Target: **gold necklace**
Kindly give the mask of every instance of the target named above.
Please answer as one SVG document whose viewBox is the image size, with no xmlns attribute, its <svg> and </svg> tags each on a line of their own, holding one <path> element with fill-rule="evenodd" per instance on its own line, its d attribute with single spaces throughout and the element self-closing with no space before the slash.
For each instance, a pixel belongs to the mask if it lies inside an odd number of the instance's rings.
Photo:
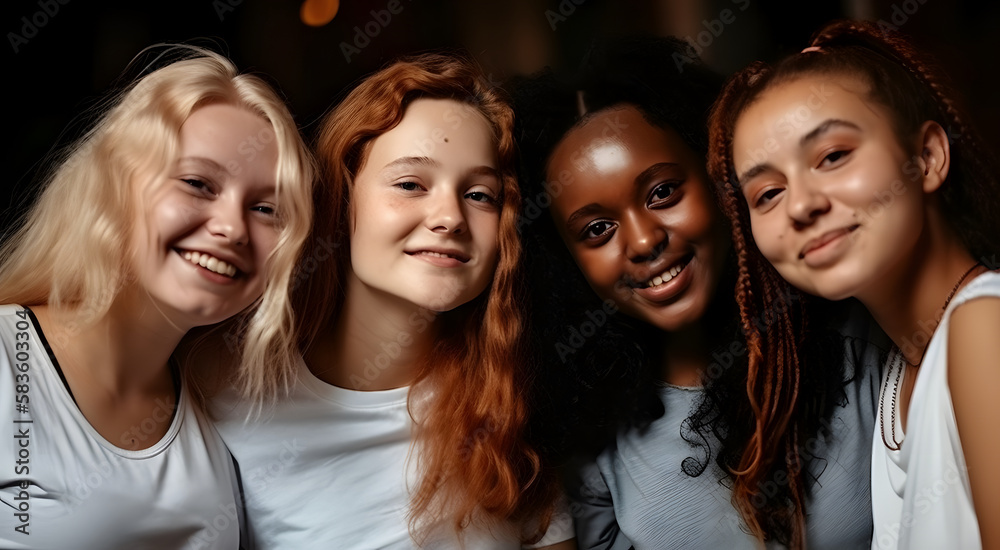
<svg viewBox="0 0 1000 550">
<path fill-rule="evenodd" d="M 903 372 L 908 364 L 899 348 L 893 345 L 889 363 L 889 370 L 886 377 L 890 378 L 894 369 L 896 373 L 891 402 L 890 425 L 890 436 L 892 444 L 887 441 L 884 423 L 884 402 L 886 386 L 883 384 L 880 395 L 879 412 L 879 420 L 882 439 L 886 448 L 893 451 L 900 450 L 902 441 L 897 439 L 895 426 L 898 394 Z M 945 311 L 961 285 L 975 269 L 981 265 L 981 261 L 976 261 L 961 277 L 954 286 L 944 302 L 939 319 L 943 317 Z M 928 343 L 915 366 L 919 366 L 928 347 Z"/>
</svg>

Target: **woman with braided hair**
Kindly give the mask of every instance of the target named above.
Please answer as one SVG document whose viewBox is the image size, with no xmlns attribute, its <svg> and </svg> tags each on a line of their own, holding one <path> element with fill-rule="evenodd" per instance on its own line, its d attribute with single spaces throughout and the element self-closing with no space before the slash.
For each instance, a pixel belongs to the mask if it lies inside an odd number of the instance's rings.
<svg viewBox="0 0 1000 550">
<path fill-rule="evenodd" d="M 755 63 L 732 78 L 715 106 L 711 121 L 710 173 L 720 182 L 723 208 L 732 223 L 734 246 L 741 255 L 737 287 L 750 353 L 749 388 L 757 417 L 766 418 L 766 409 L 789 411 L 799 408 L 800 343 L 807 330 L 807 317 L 794 300 L 787 304 L 790 313 L 764 334 L 746 322 L 764 307 L 802 292 L 833 300 L 860 299 L 894 343 L 884 375 L 872 448 L 873 548 L 997 548 L 1000 543 L 1000 471 L 992 465 L 1000 450 L 994 423 L 1000 412 L 994 389 L 1000 384 L 1000 275 L 995 271 L 1000 242 L 1000 192 L 996 166 L 983 150 L 940 73 L 902 37 L 886 34 L 870 23 L 845 21 L 822 28 L 807 49 L 773 66 Z M 736 477 L 736 498 L 754 489 L 755 479 Z M 752 445 L 766 453 L 767 440 L 757 436 Z M 775 380 L 762 373 L 776 371 L 786 375 Z"/>
</svg>

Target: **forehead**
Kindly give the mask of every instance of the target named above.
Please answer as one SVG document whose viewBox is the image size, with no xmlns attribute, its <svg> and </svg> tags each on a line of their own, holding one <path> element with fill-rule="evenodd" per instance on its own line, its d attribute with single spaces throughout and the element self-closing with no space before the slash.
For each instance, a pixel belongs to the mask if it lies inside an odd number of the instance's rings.
<svg viewBox="0 0 1000 550">
<path fill-rule="evenodd" d="M 179 133 L 182 144 L 228 151 L 233 148 L 227 145 L 232 142 L 240 143 L 253 141 L 260 144 L 269 144 L 275 141 L 274 130 L 265 118 L 244 108 L 226 103 L 211 103 L 195 109 L 182 124 Z"/>
<path fill-rule="evenodd" d="M 697 164 L 697 155 L 671 127 L 662 128 L 649 123 L 639 110 L 630 105 L 603 110 L 591 116 L 582 124 L 570 130 L 554 149 L 547 166 L 547 179 L 562 182 L 565 191 L 552 199 L 556 209 L 571 208 L 573 204 L 592 201 L 603 202 L 597 194 L 606 195 L 609 201 L 632 191 L 636 177 L 656 163 L 674 163 L 686 168 Z"/>
<path fill-rule="evenodd" d="M 740 115 L 735 126 L 736 133 L 747 130 L 768 132 L 778 130 L 784 135 L 812 130 L 810 124 L 828 118 L 831 113 L 841 113 L 845 115 L 864 118 L 873 113 L 881 115 L 884 109 L 872 99 L 868 83 L 860 77 L 844 73 L 809 73 L 774 81 L 752 101 L 746 107 Z"/>
<path fill-rule="evenodd" d="M 278 140 L 271 123 L 262 116 L 245 108 L 226 103 L 211 103 L 195 109 L 184 122 L 179 130 L 179 150 L 175 160 L 181 170 L 205 171 L 202 175 L 223 179 L 241 179 L 274 186 L 279 155 Z"/>
<path fill-rule="evenodd" d="M 399 124 L 373 140 L 366 155 L 365 164 L 374 164 L 378 167 L 399 157 L 426 157 L 441 161 L 449 160 L 453 162 L 468 161 L 472 163 L 493 165 L 496 151 L 492 130 L 483 114 L 472 106 L 455 100 L 420 98 L 408 105 Z"/>
<path fill-rule="evenodd" d="M 585 176 L 596 171 L 604 175 L 614 172 L 640 172 L 649 166 L 641 164 L 647 161 L 660 162 L 677 162 L 689 160 L 694 153 L 674 129 L 658 127 L 648 122 L 639 110 L 630 106 L 622 106 L 603 110 L 589 117 L 584 123 L 571 129 L 555 147 L 550 157 L 547 168 L 550 176 L 569 171 Z"/>
<path fill-rule="evenodd" d="M 891 111 L 873 98 L 868 83 L 858 76 L 836 73 L 832 74 L 806 74 L 772 83 L 740 113 L 733 130 L 733 159 L 738 173 L 745 171 L 749 166 L 781 151 L 799 148 L 803 139 L 826 121 L 835 120 L 848 122 L 862 130 L 897 139 Z"/>
</svg>

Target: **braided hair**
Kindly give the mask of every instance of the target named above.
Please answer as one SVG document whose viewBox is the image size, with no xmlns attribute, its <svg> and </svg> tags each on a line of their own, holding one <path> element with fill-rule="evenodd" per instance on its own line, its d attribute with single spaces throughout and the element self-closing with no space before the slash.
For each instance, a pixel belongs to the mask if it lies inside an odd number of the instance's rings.
<svg viewBox="0 0 1000 550">
<path fill-rule="evenodd" d="M 733 488 L 734 502 L 755 535 L 768 531 L 769 515 L 785 503 L 757 506 L 754 501 L 758 488 L 774 465 L 766 464 L 766 457 L 780 456 L 774 451 L 784 446 L 792 511 L 790 541 L 794 547 L 804 543 L 804 518 L 800 512 L 805 494 L 800 474 L 802 457 L 798 441 L 808 432 L 798 424 L 806 416 L 801 392 L 804 381 L 815 374 L 801 368 L 809 356 L 808 320 L 812 301 L 787 284 L 759 252 L 751 232 L 748 206 L 740 191 L 733 160 L 733 134 L 738 117 L 767 90 L 805 75 L 846 75 L 860 79 L 869 86 L 868 97 L 889 109 L 897 139 L 905 145 L 926 121 L 935 121 L 947 130 L 951 145 L 952 171 L 939 193 L 943 214 L 975 258 L 995 258 L 1000 242 L 1000 188 L 991 162 L 941 71 L 906 39 L 864 21 L 838 21 L 818 30 L 807 49 L 772 66 L 757 61 L 732 77 L 715 104 L 710 120 L 709 172 L 718 187 L 721 208 L 731 221 L 733 245 L 739 257 L 736 295 L 748 348 L 747 390 L 754 416 L 754 434 L 739 460 Z M 783 312 L 773 318 L 765 333 L 753 321 L 768 309 Z M 774 302 L 787 306 L 775 309 Z"/>
</svg>

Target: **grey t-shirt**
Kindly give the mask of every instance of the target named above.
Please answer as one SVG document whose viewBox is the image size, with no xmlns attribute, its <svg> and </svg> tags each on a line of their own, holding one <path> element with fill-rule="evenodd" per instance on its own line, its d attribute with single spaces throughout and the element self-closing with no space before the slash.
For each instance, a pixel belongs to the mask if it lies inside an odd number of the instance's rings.
<svg viewBox="0 0 1000 550">
<path fill-rule="evenodd" d="M 579 484 L 570 488 L 579 549 L 716 549 L 733 550 L 761 548 L 758 540 L 746 532 L 737 511 L 731 504 L 731 489 L 719 482 L 724 476 L 713 460 L 701 475 L 692 478 L 682 470 L 682 462 L 689 457 L 704 461 L 705 450 L 691 445 L 682 436 L 685 421 L 703 399 L 703 389 L 666 386 L 659 389 L 666 413 L 643 430 L 631 429 L 619 432 L 616 443 L 579 470 Z M 863 339 L 844 343 L 855 347 L 848 357 L 860 351 L 858 362 L 845 369 L 847 376 L 857 375 L 845 388 L 848 403 L 835 409 L 827 426 L 802 446 L 817 456 L 809 468 L 817 479 L 807 503 L 807 542 L 812 550 L 870 549 L 872 530 L 870 483 L 871 442 L 882 366 L 880 357 L 884 338 L 868 320 L 858 320 L 841 332 Z M 780 476 L 762 485 L 763 496 L 774 489 L 773 484 L 788 482 Z M 863 343 L 874 340 L 879 346 Z"/>
</svg>

